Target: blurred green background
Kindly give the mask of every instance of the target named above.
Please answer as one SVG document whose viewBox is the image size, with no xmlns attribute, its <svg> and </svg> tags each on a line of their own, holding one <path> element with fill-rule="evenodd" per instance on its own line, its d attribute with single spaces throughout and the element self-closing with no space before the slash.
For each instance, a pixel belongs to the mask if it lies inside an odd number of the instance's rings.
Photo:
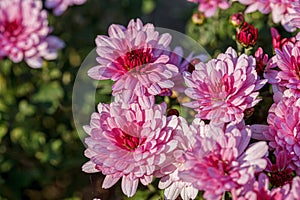
<svg viewBox="0 0 300 200">
<path fill-rule="evenodd" d="M 104 200 L 123 199 L 129 199 L 121 195 L 120 182 L 109 190 L 101 189 L 103 178 L 102 174 L 86 174 L 81 171 L 81 166 L 88 160 L 83 155 L 85 148 L 78 135 L 72 117 L 72 96 L 73 84 L 78 70 L 83 60 L 95 46 L 94 40 L 98 34 L 107 34 L 107 30 L 110 24 L 115 23 L 126 25 L 130 19 L 140 17 L 144 22 L 149 22 L 160 27 L 186 32 L 201 44 L 205 46 L 208 52 L 212 55 L 222 52 L 230 45 L 235 46 L 235 42 L 232 38 L 235 30 L 229 24 L 228 20 L 230 15 L 237 11 L 242 11 L 244 7 L 236 4 L 229 10 L 220 12 L 214 17 L 208 20 L 201 26 L 193 25 L 190 19 L 197 6 L 184 0 L 87 0 L 86 5 L 70 7 L 62 16 L 56 17 L 49 13 L 49 24 L 55 28 L 53 34 L 65 41 L 66 47 L 61 51 L 57 60 L 44 63 L 43 69 L 33 69 L 22 63 L 15 64 L 8 60 L 0 60 L 0 195 L 0 199 L 30 199 L 34 200 L 43 199 L 91 199 L 95 197 L 100 197 Z M 259 44 L 265 44 L 267 52 L 272 53 L 269 31 L 264 24 L 270 23 L 270 19 L 255 12 L 254 18 L 261 34 Z M 133 199 L 162 199 L 162 192 L 157 190 L 157 181 L 147 187 L 141 187 Z M 101 102 L 110 103 L 110 84 L 105 87 L 98 88 L 96 96 L 101 96 Z M 259 121 L 264 120 L 267 113 L 268 106 L 263 108 L 261 116 L 254 118 Z"/>
</svg>

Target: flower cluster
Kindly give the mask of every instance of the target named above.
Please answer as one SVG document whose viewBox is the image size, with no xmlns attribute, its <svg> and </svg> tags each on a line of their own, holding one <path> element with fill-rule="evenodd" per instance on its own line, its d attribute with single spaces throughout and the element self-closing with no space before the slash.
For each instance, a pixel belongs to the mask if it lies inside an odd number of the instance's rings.
<svg viewBox="0 0 300 200">
<path fill-rule="evenodd" d="M 274 48 L 274 55 L 270 56 L 264 52 L 262 47 L 254 48 L 258 41 L 258 29 L 246 22 L 242 13 L 236 13 L 230 17 L 230 22 L 236 29 L 235 37 L 238 47 L 237 51 L 232 47 L 228 47 L 226 51 L 209 60 L 203 61 L 200 55 L 196 56 L 191 52 L 185 59 L 182 46 L 171 48 L 172 36 L 167 33 L 160 34 L 153 24 L 143 24 L 140 19 L 130 21 L 127 27 L 115 24 L 109 26 L 108 35 L 99 35 L 96 39 L 98 65 L 88 69 L 88 75 L 95 80 L 113 80 L 112 95 L 116 98 L 109 104 L 98 104 L 98 111 L 92 114 L 90 125 L 83 127 L 88 135 L 85 141 L 87 148 L 85 154 L 89 161 L 81 168 L 89 173 L 102 172 L 105 176 L 102 188 L 109 188 L 121 179 L 122 192 L 130 198 L 136 193 L 140 181 L 144 185 L 150 184 L 154 178 L 159 179 L 158 187 L 164 190 L 165 199 L 175 200 L 180 195 L 183 200 L 195 199 L 200 191 L 205 199 L 212 200 L 223 199 L 228 196 L 235 200 L 258 199 L 299 199 L 300 169 L 300 122 L 300 34 L 290 38 L 282 38 L 275 28 L 271 28 L 272 43 Z M 297 21 L 297 2 L 277 1 L 239 1 L 249 6 L 246 12 L 258 10 L 263 13 L 272 13 L 274 22 L 281 22 L 289 32 L 296 28 L 292 24 Z M 260 92 L 268 82 L 272 86 L 274 102 L 268 112 L 267 125 L 259 124 L 246 125 L 246 119 L 255 112 L 254 108 L 260 101 Z M 212 16 L 218 7 L 225 9 L 231 5 L 226 1 L 190 1 L 199 3 L 199 13 L 193 15 L 193 20 L 198 26 L 203 22 L 201 16 Z M 184 93 L 186 101 L 179 105 L 191 109 L 193 119 L 190 125 L 179 111 L 173 108 L 171 99 L 179 93 Z M 159 103 L 159 96 L 168 96 L 166 103 Z"/>
<path fill-rule="evenodd" d="M 293 197 L 298 194 L 294 188 L 298 188 L 298 178 L 293 178 L 293 171 L 297 169 L 299 159 L 297 139 L 299 115 L 299 102 L 294 98 L 286 100 L 284 96 L 272 107 L 268 118 L 269 126 L 259 125 L 245 125 L 244 116 L 259 102 L 259 91 L 269 79 L 260 79 L 256 60 L 260 66 L 259 70 L 264 71 L 264 66 L 273 64 L 259 47 L 254 57 L 238 53 L 232 48 L 205 63 L 191 54 L 184 60 L 181 46 L 171 50 L 172 35 L 166 33 L 160 35 L 152 24 L 143 24 L 140 19 L 130 21 L 127 27 L 113 24 L 109 27 L 108 36 L 100 35 L 96 40 L 99 65 L 91 68 L 88 73 L 91 78 L 98 80 L 112 79 L 115 83 L 112 87 L 114 99 L 111 104 L 98 104 L 98 111 L 92 114 L 90 125 L 83 127 L 88 135 L 85 141 L 87 145 L 86 156 L 90 159 L 83 167 L 83 171 L 90 173 L 101 172 L 106 176 L 102 188 L 109 188 L 122 178 L 121 185 L 123 193 L 131 198 L 136 192 L 140 181 L 144 185 L 150 184 L 154 178 L 161 178 L 158 187 L 164 190 L 165 199 L 175 199 L 180 195 L 184 200 L 195 199 L 199 191 L 203 191 L 205 199 L 221 199 L 225 193 L 230 193 L 233 199 L 254 198 L 263 193 L 266 198 L 278 195 L 285 197 Z M 167 108 L 166 103 L 156 104 L 156 95 L 169 95 L 173 92 L 184 92 L 193 101 L 182 104 L 197 112 L 190 126 L 177 110 Z M 274 154 L 277 158 L 277 164 L 273 164 L 268 157 L 269 147 L 274 149 Z M 271 142 L 268 147 L 265 141 L 251 142 L 251 137 Z M 275 187 L 271 190 L 264 184 L 269 182 Z M 279 184 L 281 180 L 286 180 L 283 186 Z M 280 186 L 284 188 L 274 188 Z"/>
</svg>

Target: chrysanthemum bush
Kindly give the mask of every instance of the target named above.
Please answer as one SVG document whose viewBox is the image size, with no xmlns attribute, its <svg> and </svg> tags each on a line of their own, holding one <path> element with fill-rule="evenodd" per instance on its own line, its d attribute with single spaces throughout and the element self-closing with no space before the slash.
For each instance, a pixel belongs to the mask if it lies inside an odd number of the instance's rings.
<svg viewBox="0 0 300 200">
<path fill-rule="evenodd" d="M 8 58 L 15 63 L 18 63 L 24 60 L 31 68 L 41 68 L 43 65 L 43 60 L 55 60 L 58 56 L 58 50 L 62 49 L 65 45 L 63 41 L 56 36 L 50 35 L 53 29 L 48 23 L 48 14 L 47 10 L 43 8 L 43 0 L 0 0 L 0 60 Z M 83 4 L 86 0 L 47 0 L 45 4 L 46 8 L 53 9 L 54 15 L 60 15 L 71 5 L 76 5 Z"/>
<path fill-rule="evenodd" d="M 300 103 L 299 99 L 300 83 L 300 34 L 290 38 L 283 38 L 274 27 L 270 29 L 270 45 L 273 49 L 272 55 L 264 53 L 264 46 L 256 45 L 259 38 L 258 29 L 247 21 L 242 13 L 233 13 L 227 23 L 237 32 L 232 36 L 237 46 L 229 46 L 227 50 L 208 60 L 189 51 L 185 56 L 181 47 L 171 48 L 172 36 L 168 33 L 159 33 L 153 24 L 145 24 L 139 19 L 132 19 L 127 26 L 112 24 L 108 30 L 108 35 L 99 35 L 96 40 L 98 65 L 88 69 L 88 75 L 95 80 L 113 80 L 112 93 L 113 99 L 110 104 L 99 103 L 97 110 L 91 117 L 90 125 L 84 126 L 84 130 L 88 135 L 85 140 L 87 147 L 84 155 L 90 159 L 82 168 L 87 173 L 101 172 L 105 177 L 102 188 L 110 188 L 120 180 L 123 193 L 132 198 L 137 192 L 139 183 L 146 186 L 154 182 L 156 187 L 163 190 L 165 200 L 181 198 L 185 200 L 201 198 L 214 200 L 219 199 L 299 199 L 300 146 L 299 142 L 300 126 Z M 264 14 L 272 13 L 272 18 L 275 23 L 280 22 L 287 31 L 295 31 L 299 26 L 296 22 L 299 17 L 299 6 L 298 2 L 278 1 L 239 1 L 248 6 L 245 13 L 258 10 Z M 233 2 L 223 1 L 192 1 L 200 4 L 198 16 L 209 17 L 215 14 L 218 8 L 227 9 Z M 249 117 L 257 112 L 256 107 L 269 95 L 273 95 L 273 102 L 266 115 L 265 123 L 248 121 Z M 173 104 L 179 104 L 180 108 L 189 109 L 193 119 L 188 119 L 184 112 L 173 108 Z"/>
</svg>

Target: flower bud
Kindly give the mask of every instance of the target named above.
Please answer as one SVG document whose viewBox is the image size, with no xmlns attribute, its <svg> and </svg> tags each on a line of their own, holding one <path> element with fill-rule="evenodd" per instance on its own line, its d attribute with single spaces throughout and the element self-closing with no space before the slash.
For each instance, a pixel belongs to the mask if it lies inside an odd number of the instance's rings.
<svg viewBox="0 0 300 200">
<path fill-rule="evenodd" d="M 236 13 L 232 15 L 231 15 L 230 19 L 230 23 L 235 27 L 239 27 L 243 24 L 244 20 L 244 18 L 242 14 L 243 13 L 238 12 L 240 13 Z"/>
<path fill-rule="evenodd" d="M 195 65 L 199 63 L 200 62 L 201 62 L 199 58 L 197 58 L 193 59 L 190 63 L 189 61 L 188 68 L 188 72 L 192 73 L 195 69 Z"/>
<path fill-rule="evenodd" d="M 268 58 L 268 54 L 264 54 L 263 50 L 260 46 L 256 51 L 254 55 L 256 62 L 256 70 L 258 75 L 262 76 L 264 72 L 264 71 L 269 59 Z"/>
<path fill-rule="evenodd" d="M 203 23 L 205 19 L 205 17 L 203 13 L 199 12 L 195 13 L 192 15 L 192 22 L 197 25 L 199 25 L 203 24 Z"/>
<path fill-rule="evenodd" d="M 176 115 L 178 118 L 179 114 L 178 110 L 174 109 L 170 109 L 169 111 L 168 109 L 167 116 L 169 116 Z"/>
<path fill-rule="evenodd" d="M 246 22 L 244 22 L 242 26 L 236 33 L 236 38 L 240 44 L 246 47 L 252 46 L 252 47 L 256 44 L 258 37 L 258 29 L 251 25 Z"/>
<path fill-rule="evenodd" d="M 253 108 L 249 108 L 244 111 L 244 118 L 247 119 L 252 116 L 254 112 L 254 108 L 252 107 Z"/>
</svg>

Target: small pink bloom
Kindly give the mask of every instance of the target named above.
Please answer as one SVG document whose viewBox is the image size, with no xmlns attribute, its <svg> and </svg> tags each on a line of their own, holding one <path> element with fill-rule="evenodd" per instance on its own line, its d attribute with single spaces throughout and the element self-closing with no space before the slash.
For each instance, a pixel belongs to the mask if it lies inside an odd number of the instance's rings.
<svg viewBox="0 0 300 200">
<path fill-rule="evenodd" d="M 266 139 L 270 141 L 269 146 L 275 150 L 276 155 L 281 151 L 289 152 L 292 156 L 292 160 L 289 166 L 291 169 L 296 170 L 297 174 L 300 174 L 300 169 L 299 171 L 300 163 L 300 118 L 300 99 L 294 96 L 283 96 L 279 102 L 273 104 L 270 109 L 267 121 L 269 125 L 269 129 L 263 133 Z"/>
<path fill-rule="evenodd" d="M 100 65 L 91 68 L 88 72 L 89 76 L 95 79 L 100 80 L 111 79 L 115 82 L 112 88 L 114 97 L 118 94 L 122 94 L 126 103 L 131 103 L 137 100 L 140 101 L 145 101 L 144 97 L 154 98 L 154 96 L 162 93 L 163 89 L 171 89 L 174 85 L 172 78 L 178 74 L 178 70 L 177 66 L 168 63 L 170 59 L 168 55 L 163 55 L 163 53 L 167 52 L 169 44 L 171 41 L 171 35 L 167 34 L 159 35 L 152 24 L 143 25 L 139 18 L 135 21 L 131 20 L 127 28 L 123 26 L 114 24 L 109 27 L 108 36 L 101 35 L 97 37 L 96 42 L 98 55 L 97 60 Z"/>
<path fill-rule="evenodd" d="M 84 155 L 91 159 L 82 166 L 83 171 L 90 173 L 101 172 L 106 176 L 103 183 L 103 188 L 109 188 L 115 184 L 121 177 L 123 179 L 121 184 L 123 193 L 130 197 L 134 195 L 140 181 L 143 185 L 147 185 L 152 181 L 154 173 L 158 177 L 163 176 L 165 171 L 168 171 L 171 166 L 172 169 L 172 154 L 178 143 L 174 138 L 176 131 L 181 130 L 178 126 L 178 120 L 177 116 L 165 117 L 166 108 L 166 104 L 157 105 L 151 108 L 147 109 L 142 108 L 139 104 L 131 104 L 126 107 L 117 101 L 110 104 L 98 104 L 98 113 L 93 113 L 91 117 L 90 125 L 83 127 L 89 136 L 85 141 L 88 147 Z"/>
<path fill-rule="evenodd" d="M 179 171 L 179 176 L 183 181 L 190 182 L 196 188 L 204 191 L 204 198 L 208 200 L 216 200 L 220 199 L 225 191 L 232 191 L 245 185 L 249 182 L 254 179 L 254 174 L 264 169 L 267 163 L 263 157 L 267 154 L 268 147 L 265 142 L 258 142 L 247 148 L 250 141 L 251 133 L 250 128 L 246 126 L 242 122 L 238 124 L 234 123 L 222 126 L 225 128 L 216 127 L 212 125 L 203 125 L 200 127 L 194 127 L 197 131 L 195 144 L 189 149 L 191 150 L 184 155 L 184 169 Z"/>
<path fill-rule="evenodd" d="M 218 7 L 224 10 L 229 8 L 230 7 L 230 3 L 226 0 L 187 0 L 191 2 L 197 3 L 199 4 L 198 8 L 199 12 L 203 12 L 206 17 L 212 17 L 216 12 Z"/>
<path fill-rule="evenodd" d="M 267 80 L 260 80 L 255 69 L 255 60 L 253 57 L 243 54 L 239 57 L 234 49 L 228 48 L 225 54 L 221 54 L 215 59 L 210 60 L 207 64 L 201 62 L 195 66 L 195 69 L 192 74 L 188 73 L 185 74 L 185 81 L 188 88 L 185 91 L 186 95 L 195 100 L 189 103 L 185 103 L 184 105 L 191 108 L 193 108 L 199 113 L 195 116 L 204 119 L 211 120 L 212 123 L 221 123 L 235 121 L 240 121 L 243 119 L 245 110 L 251 108 L 256 105 L 259 101 L 257 98 L 259 89 L 263 87 Z"/>
<path fill-rule="evenodd" d="M 86 2 L 86 0 L 46 0 L 45 5 L 48 9 L 53 9 L 54 15 L 58 16 L 62 14 L 66 11 L 69 6 L 78 5 L 80 5 Z"/>
<path fill-rule="evenodd" d="M 52 28 L 48 26 L 47 11 L 42 9 L 42 1 L 38 0 L 2 0 L 0 3 L 0 57 L 7 57 L 14 62 L 17 63 L 23 60 L 31 67 L 36 68 L 42 67 L 43 63 L 43 58 L 47 60 L 52 60 L 57 58 L 57 50 L 58 50 L 64 47 L 64 43 L 56 37 L 50 35 Z"/>
</svg>

